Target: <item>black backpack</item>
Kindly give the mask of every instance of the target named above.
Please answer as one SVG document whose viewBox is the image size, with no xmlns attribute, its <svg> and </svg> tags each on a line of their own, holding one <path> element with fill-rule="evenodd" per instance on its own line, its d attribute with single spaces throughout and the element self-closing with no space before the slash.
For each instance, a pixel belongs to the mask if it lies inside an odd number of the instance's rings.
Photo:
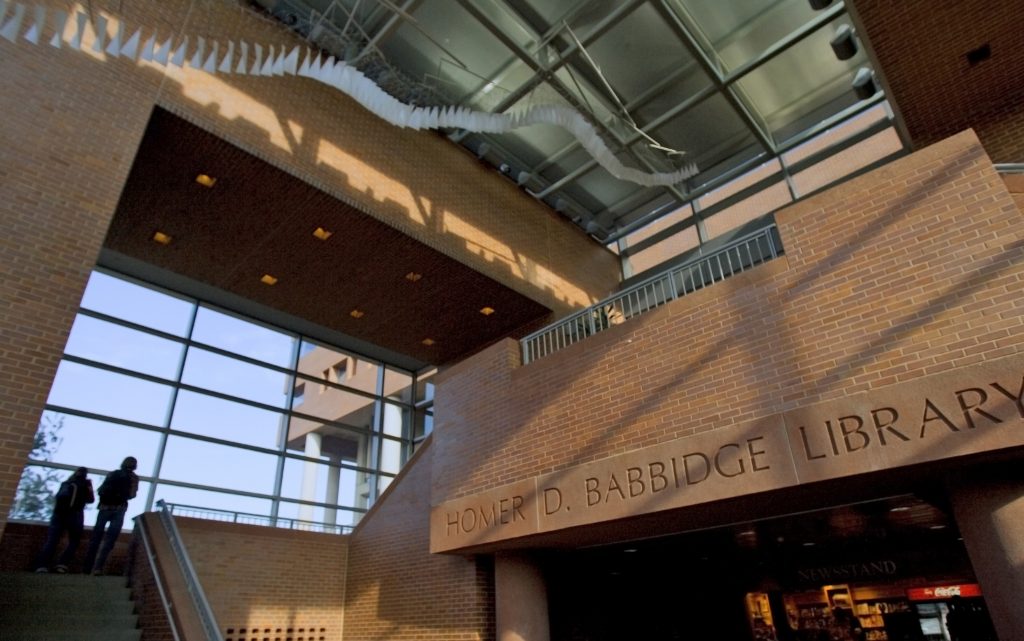
<svg viewBox="0 0 1024 641">
<path fill-rule="evenodd" d="M 73 480 L 67 480 L 62 482 L 56 495 L 56 509 L 63 511 L 70 510 L 74 506 L 78 492 L 78 487 Z"/>
<path fill-rule="evenodd" d="M 119 506 L 127 503 L 130 498 L 131 479 L 129 473 L 124 470 L 120 469 L 109 473 L 97 491 L 100 499 L 100 503 L 104 505 Z"/>
</svg>

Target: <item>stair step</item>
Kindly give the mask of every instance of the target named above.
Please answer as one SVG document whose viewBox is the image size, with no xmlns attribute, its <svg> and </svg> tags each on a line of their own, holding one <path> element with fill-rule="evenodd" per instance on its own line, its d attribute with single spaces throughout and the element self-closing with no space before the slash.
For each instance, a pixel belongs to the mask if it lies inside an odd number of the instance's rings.
<svg viewBox="0 0 1024 641">
<path fill-rule="evenodd" d="M 124 577 L 36 573 L 0 573 L 0 639 L 6 641 L 139 641 L 141 634 L 130 591 Z"/>
<path fill-rule="evenodd" d="M 129 608 L 122 608 L 123 612 L 96 612 L 92 611 L 79 613 L 63 612 L 59 614 L 61 622 L 79 628 L 85 629 L 92 626 L 109 624 L 126 625 L 133 628 L 137 622 L 138 616 Z M 21 608 L 4 612 L 3 629 L 14 626 L 29 627 L 33 625 L 49 625 L 48 621 L 41 623 L 43 613 L 35 609 Z"/>
<path fill-rule="evenodd" d="M 140 641 L 142 633 L 141 629 L 121 631 L 105 630 L 91 632 L 87 631 L 61 631 L 52 629 L 27 632 L 14 631 L 10 632 L 4 631 L 3 637 L 4 641 Z"/>
</svg>

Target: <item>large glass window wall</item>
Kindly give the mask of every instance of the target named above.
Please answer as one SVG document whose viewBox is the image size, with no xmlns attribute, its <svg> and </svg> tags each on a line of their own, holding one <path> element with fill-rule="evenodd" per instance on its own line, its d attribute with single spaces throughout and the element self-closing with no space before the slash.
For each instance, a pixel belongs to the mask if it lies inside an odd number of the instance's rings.
<svg viewBox="0 0 1024 641">
<path fill-rule="evenodd" d="M 127 455 L 138 458 L 141 481 L 139 495 L 130 504 L 129 517 L 151 509 L 157 500 L 284 526 L 343 531 L 358 522 L 432 428 L 433 369 L 418 375 L 190 299 L 107 272 L 93 272 L 60 363 L 10 518 L 47 519 L 55 487 L 78 466 L 89 467 L 94 486 Z"/>
</svg>

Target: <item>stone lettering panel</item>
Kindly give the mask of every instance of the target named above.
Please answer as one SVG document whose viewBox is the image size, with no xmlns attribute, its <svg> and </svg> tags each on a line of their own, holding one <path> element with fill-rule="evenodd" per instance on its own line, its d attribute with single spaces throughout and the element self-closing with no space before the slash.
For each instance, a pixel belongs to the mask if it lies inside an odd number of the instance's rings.
<svg viewBox="0 0 1024 641">
<path fill-rule="evenodd" d="M 483 493 L 450 501 L 431 509 L 431 552 L 439 552 L 532 534 L 537 531 L 536 480 L 530 479 Z"/>
<path fill-rule="evenodd" d="M 796 481 L 781 417 L 775 416 L 737 426 L 711 431 L 579 466 L 537 478 L 539 531 L 546 531 L 691 505 L 793 485 Z"/>
<path fill-rule="evenodd" d="M 1024 358 L 1021 354 L 794 410 L 736 426 L 717 429 L 567 469 L 442 504 L 432 509 L 431 551 L 448 551 L 522 536 L 671 509 L 813 482 L 1024 445 Z"/>
<path fill-rule="evenodd" d="M 1024 356 L 1016 356 L 888 387 L 875 392 L 860 394 L 788 412 L 784 416 L 797 475 L 801 483 L 840 477 L 1016 446 L 1024 444 Z"/>
</svg>

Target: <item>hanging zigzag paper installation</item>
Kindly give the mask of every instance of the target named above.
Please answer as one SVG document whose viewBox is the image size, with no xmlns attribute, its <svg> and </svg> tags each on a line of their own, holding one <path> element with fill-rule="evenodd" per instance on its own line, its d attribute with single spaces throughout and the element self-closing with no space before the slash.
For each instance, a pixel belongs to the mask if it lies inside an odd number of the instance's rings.
<svg viewBox="0 0 1024 641">
<path fill-rule="evenodd" d="M 296 75 L 313 79 L 343 92 L 375 114 L 395 126 L 414 129 L 459 128 L 478 133 L 503 133 L 522 127 L 538 124 L 556 125 L 569 131 L 597 162 L 615 177 L 648 187 L 674 185 L 696 174 L 698 169 L 692 163 L 674 172 L 649 173 L 625 166 L 617 159 L 591 124 L 575 109 L 554 105 L 535 106 L 513 114 L 498 114 L 457 107 L 418 107 L 406 104 L 389 95 L 361 72 L 342 61 L 305 49 L 305 59 L 299 66 L 300 46 L 295 46 L 287 55 L 283 46 L 277 51 L 271 46 L 230 41 L 222 48 L 220 42 L 207 43 L 203 37 L 197 38 L 194 49 L 190 49 L 188 35 L 175 47 L 172 36 L 161 42 L 155 31 L 143 42 L 141 28 L 126 39 L 124 24 L 119 22 L 114 35 L 107 41 L 109 20 L 101 15 L 92 29 L 97 36 L 90 48 L 94 52 L 167 66 L 190 67 L 211 73 L 269 76 Z M 37 6 L 30 8 L 23 4 L 0 0 L 0 37 L 17 44 L 19 34 L 24 40 L 38 46 L 47 22 L 47 8 Z M 54 33 L 48 43 L 55 48 L 81 49 L 83 37 L 90 25 L 88 14 L 53 10 Z M 62 39 L 70 21 L 75 34 L 66 42 Z M 22 31 L 27 17 L 32 20 L 31 26 Z"/>
</svg>

